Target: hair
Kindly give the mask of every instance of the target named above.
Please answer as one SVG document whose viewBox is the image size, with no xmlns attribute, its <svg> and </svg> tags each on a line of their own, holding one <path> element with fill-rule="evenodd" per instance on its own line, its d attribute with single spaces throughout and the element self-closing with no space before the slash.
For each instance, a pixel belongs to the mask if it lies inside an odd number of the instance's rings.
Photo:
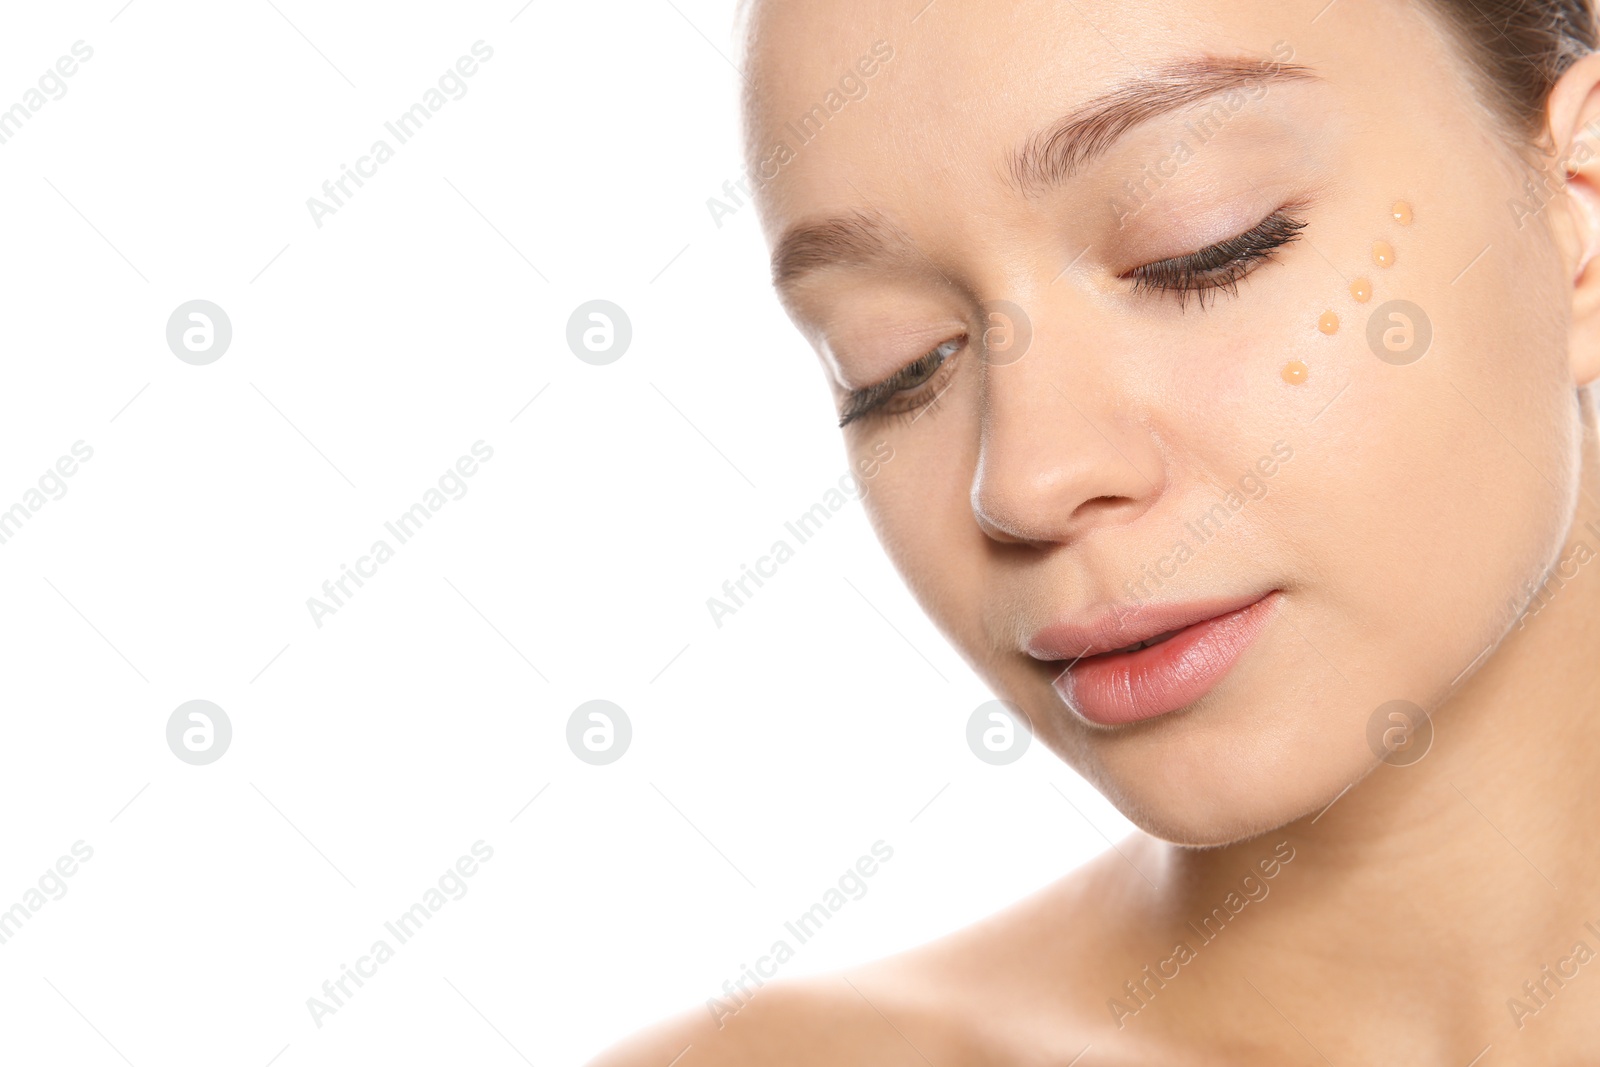
<svg viewBox="0 0 1600 1067">
<path fill-rule="evenodd" d="M 1522 141 L 1524 146 L 1542 146 L 1546 132 L 1546 109 L 1550 91 L 1574 62 L 1599 48 L 1592 0 L 1424 0 L 1441 18 L 1469 60 L 1471 76 L 1483 100 L 1509 133 Z"/>
</svg>

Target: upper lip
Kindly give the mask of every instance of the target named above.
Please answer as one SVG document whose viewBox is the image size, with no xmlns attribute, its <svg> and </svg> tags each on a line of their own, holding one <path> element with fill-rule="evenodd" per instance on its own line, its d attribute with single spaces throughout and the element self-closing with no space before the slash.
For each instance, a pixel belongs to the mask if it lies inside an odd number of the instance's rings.
<svg viewBox="0 0 1600 1067">
<path fill-rule="evenodd" d="M 1138 605 L 1126 610 L 1107 609 L 1084 621 L 1068 620 L 1048 626 L 1035 633 L 1025 646 L 1028 655 L 1041 660 L 1075 660 L 1114 651 L 1249 607 L 1271 594 L 1252 593 L 1243 595 L 1179 603 Z"/>
</svg>

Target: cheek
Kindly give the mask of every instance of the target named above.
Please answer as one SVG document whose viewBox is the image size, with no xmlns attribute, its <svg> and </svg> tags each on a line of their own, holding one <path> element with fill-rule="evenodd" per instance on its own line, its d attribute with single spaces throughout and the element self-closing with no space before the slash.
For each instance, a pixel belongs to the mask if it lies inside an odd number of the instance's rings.
<svg viewBox="0 0 1600 1067">
<path fill-rule="evenodd" d="M 880 543 L 922 607 L 948 638 L 969 654 L 981 640 L 984 590 L 982 575 L 990 545 L 974 519 L 970 494 L 977 447 L 966 443 L 973 435 L 947 427 L 970 426 L 971 413 L 954 409 L 964 405 L 959 388 L 948 395 L 939 412 L 913 426 L 892 426 L 862 435 L 851 442 L 850 451 L 855 463 L 865 462 L 875 444 L 894 458 L 879 465 L 864 498 L 864 507 Z M 923 425 L 937 419 L 940 425 Z"/>
<path fill-rule="evenodd" d="M 1547 251 L 1530 238 L 1497 231 L 1496 200 L 1469 207 L 1473 218 L 1491 220 L 1486 233 L 1390 231 L 1399 262 L 1374 272 L 1376 296 L 1329 348 L 1339 397 L 1301 431 L 1305 444 L 1294 467 L 1283 525 L 1299 558 L 1313 564 L 1310 596 L 1323 609 L 1328 647 L 1350 649 L 1350 663 L 1369 665 L 1374 700 L 1435 698 L 1513 622 L 1522 594 L 1561 550 L 1576 492 L 1578 429 L 1576 401 L 1564 369 L 1565 332 Z M 1425 356 L 1404 366 L 1384 361 L 1370 345 L 1366 323 L 1388 299 L 1407 299 L 1426 316 L 1433 338 Z M 1488 242 L 1503 250 L 1460 272 Z M 1408 650 L 1403 663 L 1375 653 L 1380 648 Z M 1355 253 L 1368 240 L 1352 238 Z"/>
</svg>

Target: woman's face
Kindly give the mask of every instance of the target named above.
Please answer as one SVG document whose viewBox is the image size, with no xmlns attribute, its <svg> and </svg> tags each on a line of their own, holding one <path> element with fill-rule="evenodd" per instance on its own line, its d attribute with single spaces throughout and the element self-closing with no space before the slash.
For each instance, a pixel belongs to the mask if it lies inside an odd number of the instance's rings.
<svg viewBox="0 0 1600 1067">
<path fill-rule="evenodd" d="M 812 0 L 759 7 L 748 53 L 750 159 L 787 309 L 818 351 L 839 399 L 849 450 L 871 477 L 865 501 L 881 539 L 920 601 L 999 695 L 1024 709 L 1037 734 L 1152 834 L 1185 844 L 1223 844 L 1318 810 L 1376 764 L 1368 723 L 1389 700 L 1435 709 L 1461 674 L 1508 631 L 1542 570 L 1560 555 L 1573 512 L 1582 433 L 1566 347 L 1572 272 L 1551 235 L 1551 188 L 1531 190 L 1471 89 L 1455 49 L 1416 5 L 1363 0 L 1260 2 Z M 1099 652 L 1212 618 L 1138 654 Z"/>
</svg>

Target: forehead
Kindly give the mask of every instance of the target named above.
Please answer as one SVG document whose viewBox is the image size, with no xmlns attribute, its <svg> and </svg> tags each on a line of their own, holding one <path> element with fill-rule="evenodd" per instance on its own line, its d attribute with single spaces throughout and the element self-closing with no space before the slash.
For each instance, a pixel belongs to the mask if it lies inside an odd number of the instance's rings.
<svg viewBox="0 0 1600 1067">
<path fill-rule="evenodd" d="M 1176 3 L 1141 0 L 874 0 L 761 0 L 752 9 L 745 58 L 748 128 L 752 151 L 759 151 L 787 135 L 795 142 L 793 125 L 855 73 L 865 92 L 832 115 L 840 132 L 871 127 L 873 137 L 888 135 L 887 151 L 902 146 L 930 128 L 991 129 L 999 118 L 1014 131 L 1104 84 L 1186 52 L 1267 53 L 1292 21 L 1271 14 L 1275 8 L 1295 6 L 1276 0 Z M 860 60 L 874 56 L 882 58 L 872 76 L 860 77 Z"/>
<path fill-rule="evenodd" d="M 1416 15 L 1416 5 L 1385 0 L 1339 0 L 1319 16 L 1326 0 L 932 0 L 763 0 L 751 10 L 746 55 L 746 153 L 770 242 L 796 220 L 833 208 L 883 201 L 912 213 L 933 187 L 1002 193 L 1011 151 L 1033 134 L 1111 87 L 1176 62 L 1206 57 L 1292 57 L 1324 77 L 1381 75 L 1379 91 L 1398 95 L 1422 91 L 1429 78 L 1438 79 L 1438 32 Z M 982 212 L 985 201 L 969 198 L 965 210 Z"/>
</svg>

